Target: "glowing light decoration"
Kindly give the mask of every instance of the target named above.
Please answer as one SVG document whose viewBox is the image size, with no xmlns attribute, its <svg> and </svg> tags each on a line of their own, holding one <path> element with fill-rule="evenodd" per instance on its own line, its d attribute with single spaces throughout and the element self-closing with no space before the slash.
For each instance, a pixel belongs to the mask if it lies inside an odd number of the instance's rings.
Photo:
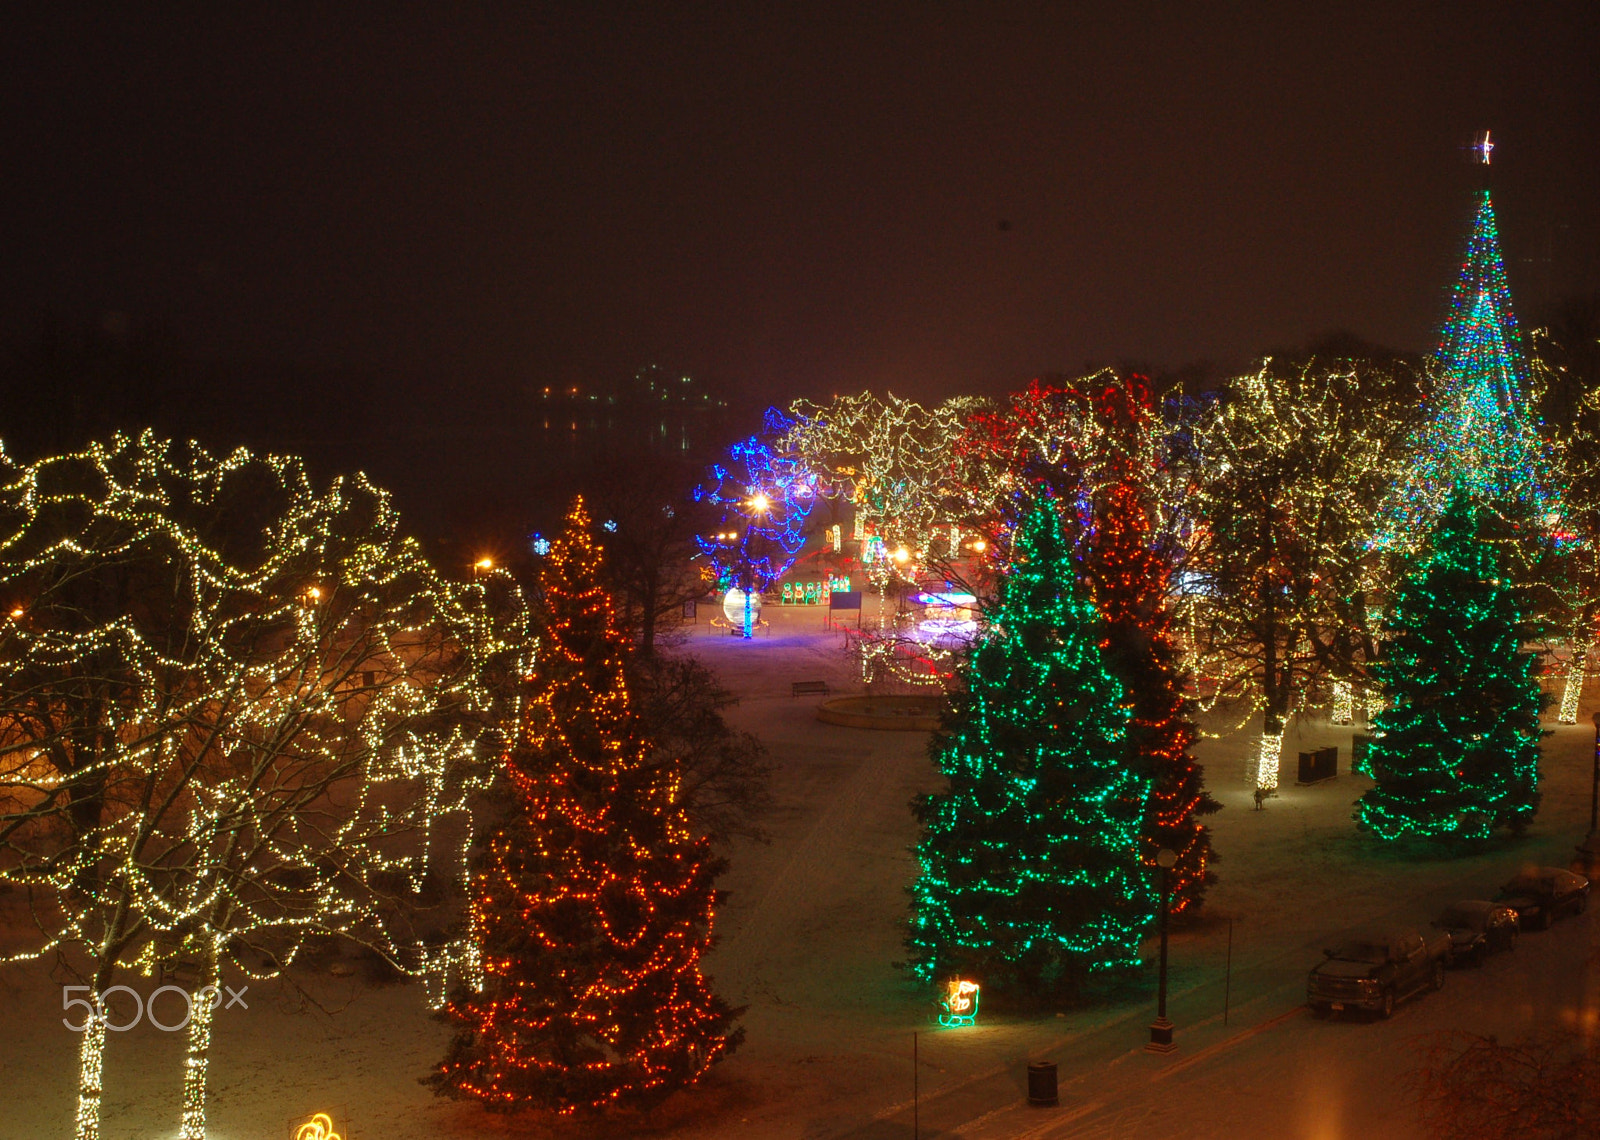
<svg viewBox="0 0 1600 1140">
<path fill-rule="evenodd" d="M 952 480 L 953 447 L 968 417 L 988 403 L 963 396 L 930 408 L 888 394 L 882 398 L 865 392 L 820 405 L 801 400 L 792 407 L 796 419 L 782 446 L 804 463 L 833 494 L 847 496 L 854 510 L 857 539 L 875 536 L 881 541 L 867 569 L 868 579 L 881 590 L 897 577 L 909 583 L 935 553 L 935 532 L 959 519 L 960 499 Z M 903 548 L 905 557 L 894 557 Z"/>
<path fill-rule="evenodd" d="M 981 976 L 986 983 L 1071 991 L 1091 973 L 1137 965 L 1141 938 L 1155 919 L 1155 895 L 1139 857 L 1139 834 L 1151 788 L 1149 777 L 1128 765 L 1128 711 L 1125 692 L 1101 659 L 1101 620 L 1079 579 L 1054 505 L 1042 501 L 1026 516 L 987 631 L 976 640 L 960 668 L 965 685 L 958 686 L 931 755 L 946 780 L 944 790 L 919 799 L 914 808 L 921 827 L 908 937 L 909 968 L 919 980 Z"/>
<path fill-rule="evenodd" d="M 457 1031 L 429 1082 L 440 1094 L 508 1111 L 529 1108 L 569 1114 L 619 1107 L 645 1109 L 696 1081 L 740 1042 L 733 1011 L 714 993 L 701 965 L 711 946 L 717 879 L 726 865 L 692 827 L 681 803 L 682 763 L 658 751 L 635 709 L 628 681 L 633 645 L 604 586 L 601 548 L 580 500 L 541 570 L 539 594 L 548 617 L 527 695 L 520 740 L 504 756 L 503 777 L 508 801 L 501 825 L 474 856 L 469 925 L 480 948 L 481 990 L 457 989 L 445 1008 Z"/>
<path fill-rule="evenodd" d="M 975 1025 L 979 1009 L 980 987 L 977 983 L 963 979 L 953 978 L 947 983 L 940 1000 L 939 1007 L 938 1024 L 945 1028 L 968 1027 Z"/>
<path fill-rule="evenodd" d="M 1353 687 L 1347 680 L 1334 681 L 1330 714 L 1331 722 L 1336 725 L 1349 725 L 1353 723 L 1355 703 Z"/>
<path fill-rule="evenodd" d="M 1428 419 L 1410 439 L 1414 460 L 1405 467 L 1386 505 L 1381 544 L 1393 550 L 1411 550 L 1427 534 L 1455 489 L 1462 487 L 1481 502 L 1534 519 L 1558 513 L 1550 457 L 1526 408 L 1529 386 L 1528 364 L 1513 312 L 1491 199 L 1487 189 L 1481 193 L 1462 269 L 1432 362 L 1433 390 L 1427 402 Z"/>
<path fill-rule="evenodd" d="M 794 455 L 774 450 L 774 442 L 785 440 L 795 423 L 776 409 L 768 409 L 762 433 L 732 445 L 728 462 L 711 465 L 708 479 L 695 489 L 694 499 L 722 508 L 725 531 L 696 540 L 723 585 L 739 591 L 746 604 L 737 619 L 728 615 L 745 638 L 752 637 L 760 594 L 772 588 L 796 561 L 806 541 L 804 530 L 810 513 L 818 500 L 815 475 Z"/>
<path fill-rule="evenodd" d="M 342 1140 L 341 1136 L 334 1128 L 333 1121 L 329 1115 L 324 1113 L 317 1113 L 310 1120 L 303 1124 L 296 1130 L 294 1140 Z"/>
<path fill-rule="evenodd" d="M 1579 702 L 1586 673 L 1586 649 L 1582 646 L 1575 646 L 1572 651 L 1573 655 L 1567 670 L 1558 716 L 1558 723 L 1566 725 L 1576 724 L 1578 720 Z"/>
<path fill-rule="evenodd" d="M 1454 495 L 1434 528 L 1425 557 L 1400 585 L 1392 613 L 1384 626 L 1389 638 L 1383 658 L 1373 669 L 1389 698 L 1389 706 L 1376 717 L 1374 737 L 1359 765 L 1376 783 L 1356 804 L 1357 825 L 1384 840 L 1413 836 L 1446 841 L 1483 839 L 1502 826 L 1520 834 L 1530 823 L 1539 803 L 1540 713 L 1547 699 L 1537 680 L 1536 654 L 1524 649 L 1528 620 L 1518 593 L 1504 577 L 1494 543 L 1481 536 L 1481 509 L 1468 490 Z"/>
<path fill-rule="evenodd" d="M 831 544 L 833 552 L 837 554 L 842 552 L 842 532 L 840 524 L 835 524 L 830 528 Z"/>
<path fill-rule="evenodd" d="M 1138 858 L 1153 882 L 1163 878 L 1158 859 L 1163 850 L 1177 857 L 1165 873 L 1171 915 L 1202 905 L 1206 886 L 1214 880 L 1209 829 L 1201 821 L 1221 807 L 1205 789 L 1204 774 L 1192 751 L 1199 734 L 1189 693 L 1191 680 L 1179 644 L 1179 618 L 1172 605 L 1175 553 L 1155 527 L 1159 512 L 1153 472 L 1139 466 L 1152 460 L 1153 448 L 1136 442 L 1141 435 L 1159 433 L 1153 396 L 1141 380 L 1114 381 L 1095 396 L 1095 417 L 1109 437 L 1130 443 L 1098 461 L 1102 482 L 1090 496 L 1090 529 L 1080 542 L 1084 576 L 1103 623 L 1101 644 L 1105 667 L 1122 685 L 1131 714 L 1127 731 L 1127 764 L 1151 783 L 1139 835 Z"/>
<path fill-rule="evenodd" d="M 725 593 L 722 602 L 722 608 L 725 619 L 734 627 L 744 629 L 747 637 L 750 631 L 759 623 L 762 609 L 762 596 L 754 591 L 748 593 L 735 587 Z"/>
<path fill-rule="evenodd" d="M 350 936 L 406 969 L 405 917 L 426 874 L 460 875 L 452 834 L 471 836 L 467 799 L 483 786 L 517 712 L 517 684 L 533 648 L 519 591 L 501 571 L 462 584 L 442 579 L 400 527 L 388 496 L 358 476 L 315 487 L 300 460 L 236 451 L 222 458 L 146 434 L 120 436 L 22 467 L 0 458 L 0 592 L 29 598 L 25 617 L 0 627 L 0 826 L 8 841 L 0 880 L 50 903 L 37 943 L 11 956 L 88 960 L 90 996 L 107 994 L 116 969 L 150 971 L 179 953 L 198 962 L 202 992 L 214 992 L 223 965 L 263 979 L 293 963 L 311 937 Z M 213 1001 L 196 1000 L 188 1025 L 178 1132 L 184 1140 L 203 1140 Z M 106 1024 L 95 1017 L 80 1040 L 77 1138 L 98 1137 Z"/>
</svg>

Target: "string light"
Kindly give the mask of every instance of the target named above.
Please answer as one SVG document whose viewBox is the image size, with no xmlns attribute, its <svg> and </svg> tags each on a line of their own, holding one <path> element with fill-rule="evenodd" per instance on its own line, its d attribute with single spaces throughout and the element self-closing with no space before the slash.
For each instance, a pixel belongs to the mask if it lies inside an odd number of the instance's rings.
<svg viewBox="0 0 1600 1140">
<path fill-rule="evenodd" d="M 741 1041 L 732 1010 L 713 993 L 700 965 L 711 944 L 717 879 L 725 865 L 690 827 L 680 801 L 680 768 L 656 755 L 634 708 L 625 675 L 631 647 L 600 578 L 602 553 L 580 500 L 541 570 L 540 589 L 547 615 L 540 657 L 529 687 L 522 738 L 505 756 L 504 772 L 512 810 L 478 855 L 471 890 L 470 926 L 480 949 L 481 989 L 458 988 L 445 1007 L 458 1032 L 429 1082 L 443 1095 L 480 1100 L 492 1108 L 538 1107 L 564 1114 L 624 1105 L 644 1107 L 695 1081 Z"/>
<path fill-rule="evenodd" d="M 1151 780 L 1127 764 L 1126 737 L 1130 714 L 1122 688 L 1101 661 L 1099 616 L 1078 578 L 1054 504 L 1042 500 L 1025 516 L 991 621 L 960 668 L 965 686 L 952 694 L 952 709 L 932 750 L 947 787 L 915 804 L 922 828 L 907 945 L 911 971 L 920 979 L 978 976 L 1027 988 L 1070 989 L 1089 973 L 1136 965 L 1141 936 L 1154 920 L 1154 891 L 1137 855 Z"/>
<path fill-rule="evenodd" d="M 1501 826 L 1519 833 L 1531 820 L 1538 803 L 1539 715 L 1546 699 L 1537 682 L 1535 654 L 1523 649 L 1527 619 L 1517 592 L 1503 574 L 1495 546 L 1480 535 L 1480 510 L 1471 491 L 1464 489 L 1452 497 L 1431 536 L 1427 556 L 1399 585 L 1392 614 L 1384 625 L 1389 638 L 1384 657 L 1373 669 L 1389 697 L 1389 707 L 1379 714 L 1360 767 L 1376 784 L 1358 800 L 1354 816 L 1361 827 L 1388 841 L 1409 835 L 1446 840 L 1481 840 Z"/>
<path fill-rule="evenodd" d="M 0 538 L 0 586 L 27 597 L 27 619 L 0 627 L 0 824 L 9 841 L 0 880 L 52 899 L 42 938 L 6 961 L 79 951 L 94 964 L 90 997 L 97 999 L 120 967 L 149 971 L 175 952 L 198 959 L 210 994 L 224 963 L 257 979 L 291 965 L 310 937 L 353 936 L 399 963 L 409 953 L 394 923 L 432 865 L 440 827 L 471 828 L 466 800 L 485 780 L 517 709 L 496 677 L 521 675 L 531 644 L 520 596 L 508 578 L 487 576 L 470 586 L 442 581 L 399 525 L 388 496 L 358 476 L 316 489 L 299 460 L 238 450 L 221 458 L 145 433 L 20 466 L 0 462 L 6 531 Z M 180 1123 L 182 1140 L 203 1139 L 212 1003 L 202 999 L 189 1022 Z M 81 1041 L 77 1137 L 98 1137 L 104 1026 L 95 1020 Z"/>
</svg>

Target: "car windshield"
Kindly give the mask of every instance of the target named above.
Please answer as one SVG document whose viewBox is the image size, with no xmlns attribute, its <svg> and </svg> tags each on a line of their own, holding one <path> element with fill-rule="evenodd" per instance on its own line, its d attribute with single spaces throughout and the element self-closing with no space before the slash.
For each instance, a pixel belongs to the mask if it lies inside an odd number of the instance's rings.
<svg viewBox="0 0 1600 1140">
<path fill-rule="evenodd" d="M 1478 912 L 1462 908 L 1450 908 L 1443 913 L 1439 921 L 1439 925 L 1452 928 L 1476 929 L 1480 924 L 1480 916 Z"/>
<path fill-rule="evenodd" d="M 1340 945 L 1334 952 L 1333 957 L 1343 960 L 1371 963 L 1382 963 L 1388 959 L 1387 945 L 1365 941 L 1352 941 Z"/>
</svg>

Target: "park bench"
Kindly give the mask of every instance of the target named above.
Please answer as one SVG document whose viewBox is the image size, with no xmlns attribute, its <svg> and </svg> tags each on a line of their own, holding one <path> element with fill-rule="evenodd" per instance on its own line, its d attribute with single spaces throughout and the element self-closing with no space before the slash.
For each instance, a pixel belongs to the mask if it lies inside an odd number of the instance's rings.
<svg viewBox="0 0 1600 1140">
<path fill-rule="evenodd" d="M 813 681 L 796 681 L 791 684 L 791 696 L 796 698 L 802 695 L 828 695 L 831 691 L 830 687 L 826 681 L 817 680 Z"/>
</svg>

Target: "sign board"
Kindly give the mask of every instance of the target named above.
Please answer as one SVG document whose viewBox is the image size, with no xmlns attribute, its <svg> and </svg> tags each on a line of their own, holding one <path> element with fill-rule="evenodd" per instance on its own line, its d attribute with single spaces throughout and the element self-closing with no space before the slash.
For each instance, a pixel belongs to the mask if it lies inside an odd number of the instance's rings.
<svg viewBox="0 0 1600 1140">
<path fill-rule="evenodd" d="M 831 609 L 860 609 L 862 601 L 862 591 L 835 591 L 830 594 L 829 605 Z"/>
</svg>

